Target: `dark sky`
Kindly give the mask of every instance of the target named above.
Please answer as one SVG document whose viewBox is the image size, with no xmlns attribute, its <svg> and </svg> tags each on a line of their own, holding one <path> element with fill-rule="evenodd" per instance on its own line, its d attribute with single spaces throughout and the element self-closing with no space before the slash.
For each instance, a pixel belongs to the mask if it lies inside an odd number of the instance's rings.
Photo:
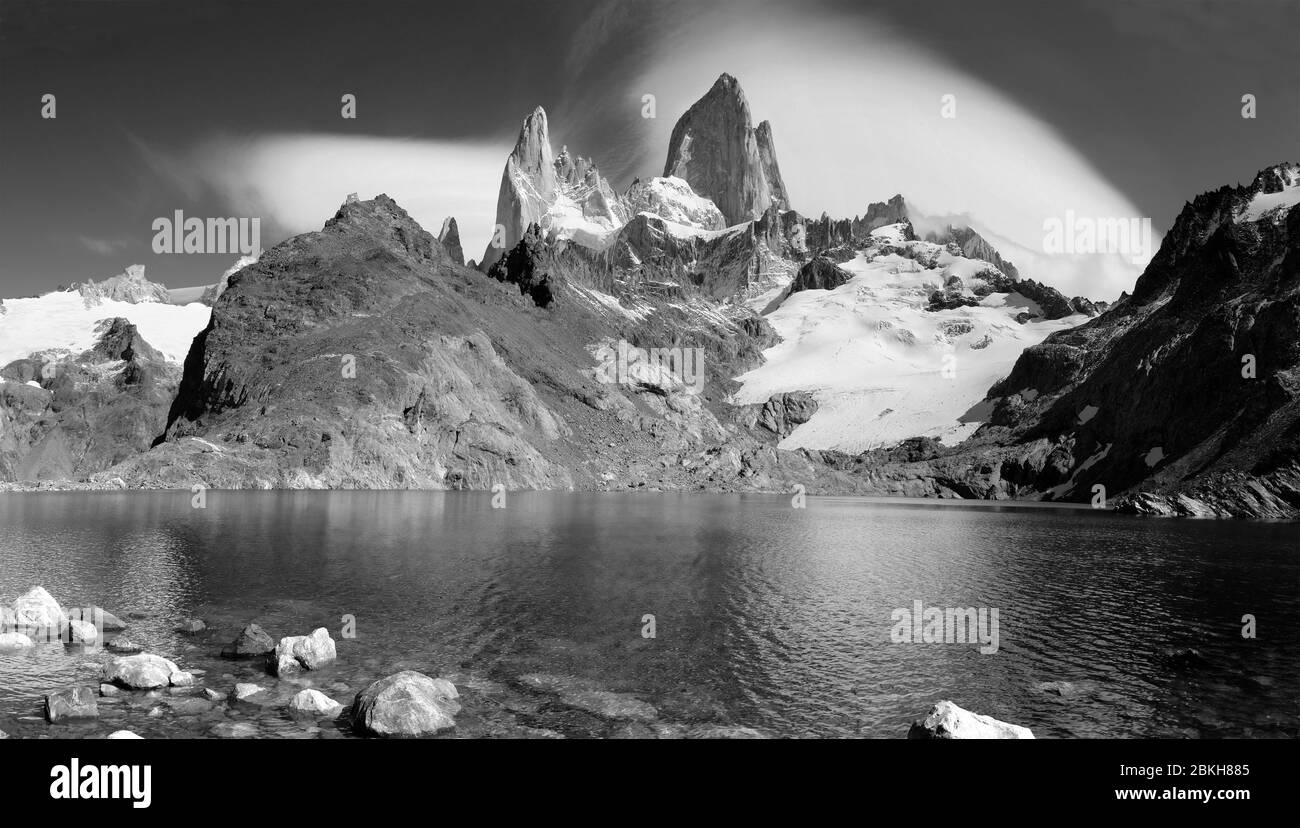
<svg viewBox="0 0 1300 828">
<path fill-rule="evenodd" d="M 1276 0 L 1125 2 L 926 2 L 703 3 L 666 0 L 465 3 L 140 1 L 68 2 L 0 0 L 0 296 L 26 295 L 78 280 L 109 277 L 135 261 L 171 287 L 211 283 L 235 257 L 153 254 L 151 221 L 180 209 L 193 216 L 234 216 L 241 187 L 259 189 L 258 199 L 290 199 L 290 180 L 278 178 L 286 156 L 265 150 L 267 136 L 374 137 L 465 148 L 419 165 L 481 164 L 486 202 L 494 202 L 499 171 L 523 116 L 538 104 L 548 107 L 556 140 L 596 157 L 619 190 L 635 176 L 660 174 L 671 122 L 713 81 L 712 54 L 742 54 L 751 37 L 775 43 L 762 57 L 777 73 L 825 50 L 814 31 L 790 26 L 789 17 L 834 19 L 843 68 L 827 67 L 826 88 L 845 89 L 840 106 L 805 110 L 797 94 L 777 96 L 740 76 L 760 118 L 771 118 L 795 206 L 805 213 L 852 212 L 852 203 L 826 185 L 841 159 L 789 154 L 815 129 L 833 133 L 879 76 L 869 61 L 881 37 L 897 39 L 953 83 L 975 81 L 994 90 L 1076 154 L 1101 187 L 1110 186 L 1163 230 L 1186 201 L 1202 190 L 1247 180 L 1263 165 L 1300 158 L 1300 75 L 1295 64 L 1300 27 L 1300 2 Z M 325 221 L 334 209 L 312 201 L 297 212 L 276 208 L 263 215 L 263 247 Z M 649 133 L 641 116 L 637 82 L 692 67 L 695 57 L 710 75 L 655 82 L 660 116 Z M 359 96 L 358 119 L 339 118 L 339 95 L 346 90 Z M 40 97 L 57 94 L 57 120 L 40 119 Z M 1240 118 L 1242 93 L 1258 96 L 1258 118 Z M 460 207 L 450 190 L 436 208 L 469 215 L 479 206 Z M 1015 133 L 995 136 L 1014 158 Z M 881 171 L 875 186 L 907 188 Z M 861 206 L 893 193 L 870 191 L 860 195 Z M 699 20 L 712 5 L 726 25 Z M 852 162 L 872 174 L 870 150 Z M 891 106 L 874 103 L 872 117 L 889 118 Z M 319 150 L 321 178 L 335 155 Z M 960 167 L 961 146 L 946 161 Z"/>
</svg>

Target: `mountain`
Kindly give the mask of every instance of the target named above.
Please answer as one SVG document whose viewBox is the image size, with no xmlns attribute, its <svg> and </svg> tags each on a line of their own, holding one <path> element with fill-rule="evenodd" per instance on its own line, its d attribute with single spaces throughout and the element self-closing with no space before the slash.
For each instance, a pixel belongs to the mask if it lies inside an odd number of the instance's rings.
<svg viewBox="0 0 1300 828">
<path fill-rule="evenodd" d="M 142 338 L 137 327 L 125 318 L 109 318 L 96 323 L 94 344 L 79 354 L 39 351 L 0 367 L 0 480 L 55 481 L 80 480 L 105 471 L 115 464 L 145 452 L 166 422 L 166 414 L 180 380 L 180 368 Z"/>
<path fill-rule="evenodd" d="M 770 123 L 763 122 L 757 130 L 753 127 L 750 109 L 738 81 L 730 75 L 722 74 L 706 94 L 686 111 L 673 128 L 663 176 L 683 179 L 698 193 L 712 200 L 721 211 L 729 226 L 757 219 L 774 206 L 782 210 L 789 209 L 788 196 L 777 164 Z"/>
<path fill-rule="evenodd" d="M 756 363 L 770 331 L 748 310 L 729 318 L 712 309 L 629 307 L 563 273 L 555 273 L 549 302 L 539 303 L 524 290 L 461 265 L 390 198 L 346 203 L 321 231 L 289 239 L 230 277 L 206 328 L 194 342 L 164 434 L 154 448 L 112 470 L 135 486 L 279 487 L 582 488 L 647 485 L 693 488 L 744 478 L 752 489 L 783 484 L 782 462 L 807 469 L 807 460 L 779 458 L 769 445 L 727 422 L 729 377 Z M 602 365 L 611 366 L 614 341 L 653 343 L 668 340 L 705 349 L 709 376 L 695 388 L 670 373 L 638 370 L 616 382 L 601 379 Z M 506 259 L 542 279 L 549 264 L 575 243 L 546 237 L 534 225 Z"/>
<path fill-rule="evenodd" d="M 164 305 L 136 271 L 110 285 L 0 303 L 0 477 L 81 482 L 88 486 L 210 487 L 694 489 L 831 493 L 1093 502 L 1141 513 L 1290 518 L 1300 514 L 1300 210 L 1300 164 L 1270 166 L 1245 187 L 1224 187 L 1188 203 L 1132 292 L 1111 306 L 1065 295 L 1021 272 L 973 227 L 916 216 L 899 194 L 851 218 L 807 218 L 788 208 L 767 128 L 752 129 L 739 87 L 726 75 L 685 117 L 671 153 L 687 167 L 616 194 L 589 159 L 551 152 L 544 111 L 528 116 L 503 174 L 502 206 L 513 240 L 479 270 L 465 266 L 454 218 L 430 235 L 389 197 L 349 198 L 320 231 L 295 237 L 230 269 L 210 293 L 198 335 L 180 337 L 204 307 Z M 709 142 L 734 126 L 740 135 L 735 172 L 715 187 L 691 165 L 725 153 Z M 765 188 L 769 204 L 733 224 L 720 203 Z"/>
<path fill-rule="evenodd" d="M 1248 187 L 1226 187 L 1201 195 L 1185 206 L 1131 295 L 1091 322 L 1053 336 L 1023 354 L 1007 378 L 992 389 L 993 422 L 1016 442 L 1034 448 L 1010 471 L 1016 485 L 1063 499 L 1088 500 L 1098 484 L 1131 511 L 1196 515 L 1271 517 L 1294 516 L 1300 507 L 1300 238 L 1300 164 L 1282 164 L 1262 170 Z"/>
<path fill-rule="evenodd" d="M 145 278 L 145 266 L 136 264 L 128 267 L 124 273 L 106 279 L 97 283 L 92 280 L 74 285 L 69 289 L 77 292 L 92 303 L 105 299 L 128 303 L 155 302 L 168 303 L 172 300 L 166 286 L 151 282 Z"/>
<path fill-rule="evenodd" d="M 498 196 L 496 231 L 479 263 L 484 272 L 522 239 L 529 226 L 533 224 L 562 238 L 572 238 L 593 248 L 603 247 L 607 237 L 627 220 L 626 211 L 610 186 L 600 175 L 595 162 L 581 157 L 574 159 L 564 147 L 558 157 L 553 155 L 546 112 L 539 106 L 523 122 L 515 146 L 506 163 Z"/>
</svg>

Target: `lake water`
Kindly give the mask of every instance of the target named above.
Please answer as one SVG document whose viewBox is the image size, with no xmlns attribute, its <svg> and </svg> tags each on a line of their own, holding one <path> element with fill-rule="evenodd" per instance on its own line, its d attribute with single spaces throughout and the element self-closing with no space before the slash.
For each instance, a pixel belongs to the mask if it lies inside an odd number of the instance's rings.
<svg viewBox="0 0 1300 828">
<path fill-rule="evenodd" d="M 52 726 L 40 719 L 41 695 L 77 682 L 95 682 L 108 653 L 50 644 L 0 654 L 0 728 L 16 736 L 95 736 L 125 727 L 146 736 L 205 736 L 216 724 L 245 721 L 266 737 L 350 738 L 345 721 L 304 724 L 286 716 L 282 703 L 306 685 L 346 703 L 372 680 L 405 668 L 454 678 L 462 693 L 456 737 L 704 735 L 742 726 L 775 737 L 899 737 L 940 698 L 1032 729 L 1038 737 L 1296 737 L 1300 727 L 1300 526 L 1144 519 L 1076 510 L 812 498 L 795 510 L 788 496 L 510 493 L 503 509 L 493 509 L 490 493 L 213 492 L 202 510 L 191 507 L 189 492 L 0 494 L 0 601 L 40 583 L 66 606 L 100 605 L 128 621 L 127 638 L 188 668 L 204 669 L 203 683 L 225 694 L 239 680 L 270 687 L 277 703 L 261 706 L 193 703 L 187 696 L 135 693 L 103 701 L 98 722 Z M 256 663 L 223 661 L 218 652 L 250 621 L 279 637 L 327 626 L 338 643 L 338 661 L 293 681 L 277 681 Z M 978 644 L 893 643 L 891 612 L 923 606 L 998 609 L 998 652 L 982 655 Z M 630 718 L 572 701 L 591 689 L 625 695 L 600 697 L 644 702 Z M 211 629 L 194 637 L 172 631 L 184 617 L 202 617 Z M 1242 616 L 1257 619 L 1257 638 L 1242 638 Z M 1063 694 L 1041 687 L 1047 682 L 1071 682 Z M 344 637 L 345 615 L 355 620 L 355 637 Z"/>
</svg>

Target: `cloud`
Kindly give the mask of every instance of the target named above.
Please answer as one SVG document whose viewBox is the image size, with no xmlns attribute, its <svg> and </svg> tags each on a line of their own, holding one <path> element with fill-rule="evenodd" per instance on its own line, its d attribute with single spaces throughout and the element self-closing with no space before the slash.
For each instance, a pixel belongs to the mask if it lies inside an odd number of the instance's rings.
<svg viewBox="0 0 1300 828">
<path fill-rule="evenodd" d="M 632 84 L 632 91 L 657 94 L 660 119 L 646 121 L 642 141 L 663 155 L 675 119 L 725 71 L 739 78 L 756 120 L 772 121 L 776 151 L 794 207 L 804 214 L 844 217 L 862 213 L 868 204 L 899 193 L 929 214 L 967 213 L 1025 250 L 1042 254 L 1021 271 L 1024 277 L 1044 280 L 1069 294 L 1111 299 L 1131 287 L 1141 269 L 1117 257 L 1103 264 L 1091 257 L 1046 257 L 1044 221 L 1068 214 L 1101 218 L 1141 218 L 1139 210 L 1084 159 L 1065 138 L 994 88 L 948 64 L 942 57 L 908 41 L 897 31 L 861 15 L 843 17 L 824 10 L 812 15 L 801 7 L 767 1 L 677 5 L 678 13 L 691 15 L 658 41 L 656 53 Z M 956 118 L 941 118 L 942 98 L 955 95 Z"/>
<path fill-rule="evenodd" d="M 231 217 L 261 217 L 264 248 L 289 236 L 320 229 L 352 192 L 365 200 L 383 192 L 392 197 L 428 231 L 436 234 L 446 216 L 456 217 L 467 256 L 487 247 L 493 226 L 501 172 L 510 147 L 487 142 L 478 143 L 390 138 L 300 134 L 220 136 L 175 154 L 136 141 L 141 153 L 154 172 L 171 181 L 188 199 L 197 200 L 201 193 L 212 193 Z"/>
<path fill-rule="evenodd" d="M 76 240 L 81 245 L 92 252 L 102 256 L 108 256 L 114 254 L 115 252 L 128 246 L 128 241 L 120 239 L 108 239 L 94 238 L 83 236 L 78 236 Z"/>
</svg>

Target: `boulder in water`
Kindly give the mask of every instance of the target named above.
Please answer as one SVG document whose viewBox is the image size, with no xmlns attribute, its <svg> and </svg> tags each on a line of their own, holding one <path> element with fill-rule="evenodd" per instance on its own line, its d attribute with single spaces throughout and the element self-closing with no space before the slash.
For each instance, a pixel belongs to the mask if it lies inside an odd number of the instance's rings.
<svg viewBox="0 0 1300 828">
<path fill-rule="evenodd" d="M 1007 723 L 963 709 L 952 702 L 945 700 L 937 703 L 924 718 L 912 724 L 907 738 L 918 739 L 1033 739 L 1032 732 L 1027 728 Z"/>
<path fill-rule="evenodd" d="M 408 670 L 376 681 L 356 696 L 352 716 L 353 725 L 364 734 L 383 737 L 410 737 L 431 735 L 455 726 L 454 716 L 460 709 L 454 686 L 444 680 L 437 680 L 418 672 Z"/>
</svg>

